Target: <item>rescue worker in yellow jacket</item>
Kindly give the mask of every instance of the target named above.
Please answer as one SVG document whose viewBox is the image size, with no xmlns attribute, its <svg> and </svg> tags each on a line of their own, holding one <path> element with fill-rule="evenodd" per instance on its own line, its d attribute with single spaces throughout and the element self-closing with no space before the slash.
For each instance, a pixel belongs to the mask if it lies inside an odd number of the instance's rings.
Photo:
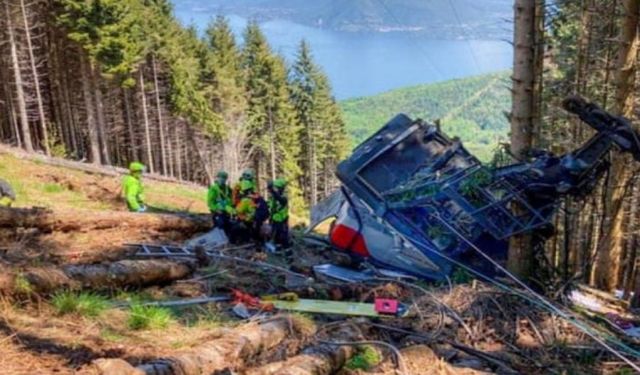
<svg viewBox="0 0 640 375">
<path fill-rule="evenodd" d="M 272 232 L 272 237 L 275 244 L 284 249 L 288 249 L 290 246 L 289 229 L 289 204 L 285 189 L 287 185 L 287 181 L 282 178 L 278 178 L 278 179 L 271 181 L 268 186 L 270 194 L 268 202 L 270 217 L 270 221 Z"/>
<path fill-rule="evenodd" d="M 232 193 L 232 201 L 234 206 L 237 206 L 240 201 L 241 197 L 241 186 L 243 181 L 248 181 L 252 186 L 255 191 L 257 187 L 255 180 L 255 172 L 251 169 L 247 169 L 243 171 L 243 172 L 238 182 L 233 186 Z"/>
<path fill-rule="evenodd" d="M 141 162 L 132 162 L 129 166 L 129 174 L 125 176 L 122 182 L 122 192 L 129 211 L 134 212 L 145 212 L 147 208 L 144 201 L 144 188 L 142 182 L 142 175 L 146 167 Z"/>
<path fill-rule="evenodd" d="M 243 226 L 240 230 L 245 233 L 238 233 L 238 237 L 242 236 L 246 239 L 251 239 L 255 241 L 259 249 L 262 249 L 263 239 L 261 233 L 262 226 L 269 216 L 269 211 L 266 201 L 256 192 L 254 182 L 247 180 L 241 180 L 239 190 L 239 201 L 235 208 L 236 216 L 239 222 Z"/>
<path fill-rule="evenodd" d="M 232 205 L 232 192 L 230 187 L 227 183 L 228 175 L 226 171 L 219 171 L 216 176 L 216 180 L 209 186 L 207 197 L 207 203 L 212 216 L 214 227 L 222 229 L 229 237 L 231 219 L 235 212 L 235 211 Z"/>
<path fill-rule="evenodd" d="M 6 180 L 0 179 L 0 207 L 11 207 L 12 203 L 15 201 L 16 197 L 15 193 L 11 186 Z"/>
</svg>

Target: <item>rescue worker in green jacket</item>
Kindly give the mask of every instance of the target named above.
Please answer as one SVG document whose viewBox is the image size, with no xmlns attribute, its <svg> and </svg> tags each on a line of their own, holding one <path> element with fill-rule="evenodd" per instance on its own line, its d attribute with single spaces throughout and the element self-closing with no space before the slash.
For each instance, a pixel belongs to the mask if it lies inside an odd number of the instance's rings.
<svg viewBox="0 0 640 375">
<path fill-rule="evenodd" d="M 11 207 L 16 198 L 15 192 L 13 190 L 11 186 L 6 180 L 0 179 L 0 207 Z"/>
<path fill-rule="evenodd" d="M 266 201 L 256 191 L 254 183 L 249 180 L 245 179 L 240 182 L 239 193 L 239 201 L 235 208 L 236 216 L 241 226 L 237 227 L 239 232 L 234 235 L 235 238 L 242 237 L 254 240 L 260 250 L 263 243 L 261 231 L 264 222 L 268 219 L 269 213 L 268 207 Z"/>
<path fill-rule="evenodd" d="M 122 182 L 122 192 L 129 211 L 134 212 L 146 212 L 146 206 L 144 200 L 144 190 L 142 182 L 142 175 L 146 167 L 141 162 L 132 162 L 129 166 L 129 174 L 125 176 Z"/>
<path fill-rule="evenodd" d="M 209 186 L 207 197 L 207 203 L 213 218 L 214 228 L 221 228 L 229 237 L 231 220 L 235 210 L 232 205 L 231 198 L 232 191 L 227 183 L 228 175 L 226 171 L 219 171 L 216 176 L 215 182 Z"/>
<path fill-rule="evenodd" d="M 241 185 L 244 180 L 250 182 L 254 190 L 257 189 L 255 178 L 255 172 L 251 169 L 246 169 L 242 174 L 238 182 L 234 186 L 232 190 L 232 200 L 234 207 L 238 204 L 241 198 Z"/>
<path fill-rule="evenodd" d="M 270 222 L 272 230 L 272 237 L 275 244 L 284 249 L 288 249 L 290 246 L 289 229 L 289 206 L 288 198 L 285 191 L 288 182 L 283 178 L 279 178 L 270 182 L 268 186 L 270 197 L 268 203 L 270 218 Z"/>
</svg>

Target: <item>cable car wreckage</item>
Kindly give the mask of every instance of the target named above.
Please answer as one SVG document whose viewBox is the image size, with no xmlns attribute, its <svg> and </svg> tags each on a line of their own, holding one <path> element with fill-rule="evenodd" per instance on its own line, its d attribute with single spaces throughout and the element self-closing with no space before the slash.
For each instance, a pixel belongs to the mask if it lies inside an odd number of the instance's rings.
<svg viewBox="0 0 640 375">
<path fill-rule="evenodd" d="M 465 149 L 460 141 L 448 137 L 435 126 L 419 120 L 413 121 L 405 115 L 398 115 L 355 149 L 352 155 L 338 165 L 337 176 L 342 184 L 342 188 L 312 209 L 311 228 L 334 216 L 328 238 L 332 246 L 358 260 L 365 260 L 376 267 L 403 272 L 421 278 L 440 280 L 451 274 L 455 264 L 464 265 L 485 275 L 496 275 L 496 270 L 492 263 L 505 264 L 509 238 L 526 232 L 552 233 L 552 219 L 563 196 L 583 196 L 592 191 L 600 178 L 611 166 L 606 157 L 613 148 L 631 154 L 636 161 L 640 161 L 640 138 L 626 118 L 615 116 L 580 98 L 572 97 L 563 101 L 564 109 L 575 114 L 597 132 L 591 139 L 575 151 L 559 156 L 546 151 L 536 151 L 530 161 L 499 168 L 485 166 Z"/>
</svg>

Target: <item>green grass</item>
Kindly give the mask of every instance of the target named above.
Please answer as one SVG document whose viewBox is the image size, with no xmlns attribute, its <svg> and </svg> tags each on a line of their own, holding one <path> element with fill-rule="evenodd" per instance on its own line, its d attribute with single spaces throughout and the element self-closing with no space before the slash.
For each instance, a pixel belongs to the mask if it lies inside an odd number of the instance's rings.
<svg viewBox="0 0 640 375">
<path fill-rule="evenodd" d="M 110 307 L 108 300 L 104 297 L 96 294 L 84 292 L 78 293 L 67 291 L 55 293 L 52 299 L 52 303 L 58 314 L 63 315 L 74 313 L 87 317 L 96 317 Z"/>
<path fill-rule="evenodd" d="M 357 348 L 357 353 L 346 363 L 345 368 L 352 370 L 363 370 L 367 371 L 378 365 L 382 360 L 380 353 L 373 347 L 369 345 L 365 345 Z"/>
<path fill-rule="evenodd" d="M 0 154 L 0 164 L 1 178 L 5 179 L 13 188 L 17 197 L 14 207 L 28 207 L 32 206 L 59 209 L 65 208 L 84 209 L 90 209 L 102 211 L 117 209 L 124 209 L 124 203 L 119 207 L 115 207 L 109 196 L 105 196 L 105 200 L 88 198 L 88 192 L 83 190 L 83 186 L 109 181 L 107 187 L 112 190 L 115 197 L 122 176 L 110 177 L 89 174 L 77 170 L 48 165 L 38 161 L 32 161 L 20 159 L 8 154 Z M 206 188 L 190 185 L 145 180 L 145 189 L 149 205 L 176 211 L 207 212 L 206 201 Z M 68 177 L 79 189 L 69 190 L 64 182 L 57 183 L 51 182 L 51 177 L 59 177 L 62 182 Z"/>
<path fill-rule="evenodd" d="M 127 322 L 128 327 L 133 330 L 158 329 L 165 328 L 175 321 L 172 313 L 169 309 L 152 306 L 133 305 L 131 308 Z"/>
<path fill-rule="evenodd" d="M 47 183 L 42 186 L 42 188 L 43 192 L 52 194 L 64 192 L 66 189 L 62 186 L 58 184 L 54 183 Z"/>
</svg>

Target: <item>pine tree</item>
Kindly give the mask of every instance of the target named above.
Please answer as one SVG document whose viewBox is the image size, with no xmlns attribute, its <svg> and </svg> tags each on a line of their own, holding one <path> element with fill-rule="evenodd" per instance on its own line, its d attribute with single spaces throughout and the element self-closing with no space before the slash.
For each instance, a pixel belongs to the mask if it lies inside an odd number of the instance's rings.
<svg viewBox="0 0 640 375">
<path fill-rule="evenodd" d="M 344 155 L 346 147 L 346 133 L 340 115 L 339 109 L 331 94 L 331 89 L 327 78 L 321 70 L 313 61 L 308 43 L 303 40 L 300 44 L 296 61 L 293 66 L 290 79 L 292 90 L 291 98 L 299 121 L 303 128 L 301 139 L 302 151 L 301 165 L 304 172 L 303 180 L 309 182 L 303 186 L 309 186 L 305 191 L 305 196 L 311 206 L 315 205 L 322 196 L 326 194 L 332 185 L 330 172 Z"/>
<path fill-rule="evenodd" d="M 249 155 L 258 175 L 258 180 L 263 180 L 269 178 L 275 178 L 275 166 L 273 162 L 275 158 L 275 153 L 272 146 L 274 142 L 274 123 L 273 103 L 277 100 L 274 96 L 276 89 L 273 84 L 272 75 L 274 64 L 274 58 L 265 37 L 256 22 L 250 22 L 244 34 L 244 47 L 242 51 L 242 66 L 244 71 L 246 92 L 248 100 L 247 116 L 248 126 L 247 132 L 250 144 Z"/>
<path fill-rule="evenodd" d="M 208 46 L 208 50 L 204 57 L 203 81 L 207 83 L 206 95 L 216 113 L 220 115 L 224 123 L 225 133 L 223 145 L 223 168 L 230 173 L 232 179 L 239 177 L 240 171 L 245 168 L 248 162 L 245 156 L 247 145 L 246 111 L 247 105 L 241 65 L 240 52 L 236 44 L 235 39 L 227 20 L 219 15 L 209 26 L 206 31 Z"/>
</svg>

